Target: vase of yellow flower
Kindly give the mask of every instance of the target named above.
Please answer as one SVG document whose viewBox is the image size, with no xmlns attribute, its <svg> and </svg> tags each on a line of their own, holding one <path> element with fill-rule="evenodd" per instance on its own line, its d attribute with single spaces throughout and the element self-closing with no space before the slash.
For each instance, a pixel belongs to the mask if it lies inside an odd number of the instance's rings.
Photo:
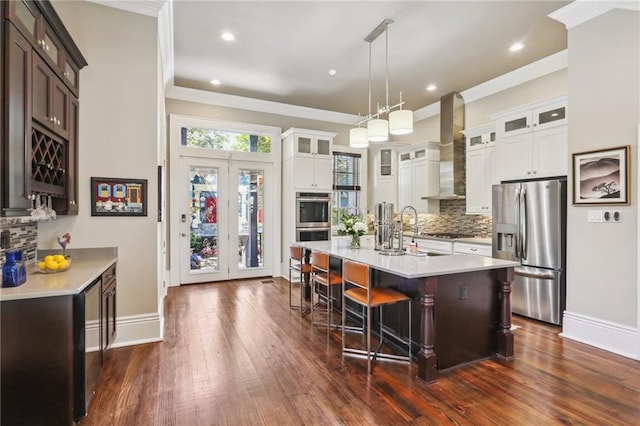
<svg viewBox="0 0 640 426">
<path fill-rule="evenodd" d="M 347 235 L 351 236 L 350 247 L 351 248 L 355 249 L 360 247 L 360 237 L 366 232 L 367 228 L 365 224 L 361 215 L 357 214 L 349 214 L 345 213 L 342 217 L 338 229 L 338 235 Z"/>
</svg>

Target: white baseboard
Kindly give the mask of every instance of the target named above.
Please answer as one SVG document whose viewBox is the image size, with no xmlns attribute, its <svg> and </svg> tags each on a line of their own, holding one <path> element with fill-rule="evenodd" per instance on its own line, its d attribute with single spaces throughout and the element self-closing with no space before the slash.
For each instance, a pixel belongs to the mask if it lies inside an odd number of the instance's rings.
<svg viewBox="0 0 640 426">
<path fill-rule="evenodd" d="M 112 347 L 121 347 L 147 343 L 154 342 L 158 342 L 163 340 L 163 326 L 164 318 L 161 318 L 157 312 L 152 314 L 146 314 L 123 317 L 118 317 L 116 323 L 117 335 Z"/>
<path fill-rule="evenodd" d="M 565 311 L 563 318 L 563 330 L 560 336 L 566 338 L 590 345 L 610 352 L 636 360 L 640 360 L 640 340 L 638 336 L 638 329 L 573 312 Z"/>
</svg>

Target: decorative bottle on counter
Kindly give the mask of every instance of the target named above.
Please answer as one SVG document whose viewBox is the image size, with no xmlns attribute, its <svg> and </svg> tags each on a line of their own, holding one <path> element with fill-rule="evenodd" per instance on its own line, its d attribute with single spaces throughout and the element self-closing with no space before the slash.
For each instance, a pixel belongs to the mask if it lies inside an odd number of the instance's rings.
<svg viewBox="0 0 640 426">
<path fill-rule="evenodd" d="M 2 268 L 2 287 L 15 287 L 26 282 L 26 268 L 22 260 L 22 251 L 18 250 L 6 251 L 6 261 Z"/>
</svg>

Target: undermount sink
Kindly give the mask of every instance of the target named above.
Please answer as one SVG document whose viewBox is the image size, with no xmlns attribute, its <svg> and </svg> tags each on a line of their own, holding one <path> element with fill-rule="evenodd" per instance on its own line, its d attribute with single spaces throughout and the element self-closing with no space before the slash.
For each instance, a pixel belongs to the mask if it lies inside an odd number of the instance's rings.
<svg viewBox="0 0 640 426">
<path fill-rule="evenodd" d="M 427 256 L 445 256 L 449 254 L 447 253 L 429 252 L 420 252 L 419 250 L 418 254 L 424 254 Z"/>
<path fill-rule="evenodd" d="M 386 256 L 400 256 L 406 254 L 404 250 L 394 249 L 396 248 L 392 249 L 383 249 L 379 250 L 379 253 Z"/>
</svg>

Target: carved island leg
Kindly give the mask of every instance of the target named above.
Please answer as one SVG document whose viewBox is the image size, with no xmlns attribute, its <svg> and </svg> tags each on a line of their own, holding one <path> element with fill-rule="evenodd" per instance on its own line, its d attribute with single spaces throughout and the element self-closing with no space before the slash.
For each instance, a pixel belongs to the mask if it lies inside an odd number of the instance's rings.
<svg viewBox="0 0 640 426">
<path fill-rule="evenodd" d="M 438 374 L 437 369 L 437 356 L 434 349 L 435 334 L 434 311 L 434 298 L 437 287 L 437 277 L 429 277 L 421 287 L 421 295 L 420 300 L 422 308 L 421 327 L 421 348 L 418 354 L 417 360 L 418 366 L 418 378 L 428 383 L 434 382 L 437 378 Z"/>
<path fill-rule="evenodd" d="M 497 356 L 504 359 L 511 360 L 515 359 L 514 352 L 514 337 L 511 331 L 511 283 L 514 278 L 514 268 L 505 268 L 497 270 L 497 278 L 500 282 L 500 312 L 499 329 L 497 333 Z"/>
</svg>

